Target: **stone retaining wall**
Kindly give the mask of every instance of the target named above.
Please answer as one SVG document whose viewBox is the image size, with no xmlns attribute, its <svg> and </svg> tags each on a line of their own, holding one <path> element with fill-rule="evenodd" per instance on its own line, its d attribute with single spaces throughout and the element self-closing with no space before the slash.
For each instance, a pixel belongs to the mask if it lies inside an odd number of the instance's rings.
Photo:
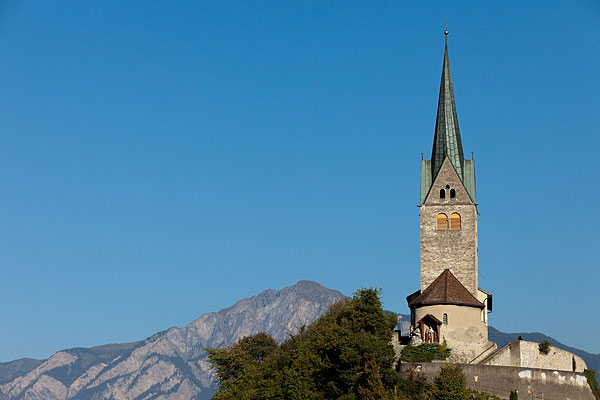
<svg viewBox="0 0 600 400">
<path fill-rule="evenodd" d="M 583 359 L 567 351 L 551 346 L 548 354 L 542 354 L 539 350 L 539 343 L 520 340 L 510 342 L 503 348 L 496 353 L 489 359 L 484 361 L 483 364 L 499 366 L 527 367 L 549 369 L 561 371 L 573 371 L 573 359 L 575 362 L 575 372 L 583 372 L 587 367 Z"/>
<path fill-rule="evenodd" d="M 462 367 L 469 388 L 496 395 L 502 398 L 508 399 L 511 390 L 518 390 L 519 399 L 573 400 L 595 400 L 590 388 L 584 375 L 580 373 L 541 369 L 483 365 L 457 364 Z M 431 363 L 403 363 L 398 366 L 402 375 L 407 376 L 412 372 L 423 374 L 427 379 L 432 380 L 438 375 L 441 368 L 446 363 L 438 362 Z"/>
</svg>

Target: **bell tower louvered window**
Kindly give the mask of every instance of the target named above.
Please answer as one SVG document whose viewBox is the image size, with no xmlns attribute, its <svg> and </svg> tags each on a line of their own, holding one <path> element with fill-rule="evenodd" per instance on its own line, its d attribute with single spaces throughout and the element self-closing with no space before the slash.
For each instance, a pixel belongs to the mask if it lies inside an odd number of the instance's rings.
<svg viewBox="0 0 600 400">
<path fill-rule="evenodd" d="M 441 213 L 437 215 L 436 220 L 436 230 L 444 230 L 442 231 L 448 230 L 448 218 L 446 214 Z"/>
<path fill-rule="evenodd" d="M 450 216 L 450 230 L 461 230 L 461 218 L 459 214 L 457 213 L 452 213 Z"/>
</svg>

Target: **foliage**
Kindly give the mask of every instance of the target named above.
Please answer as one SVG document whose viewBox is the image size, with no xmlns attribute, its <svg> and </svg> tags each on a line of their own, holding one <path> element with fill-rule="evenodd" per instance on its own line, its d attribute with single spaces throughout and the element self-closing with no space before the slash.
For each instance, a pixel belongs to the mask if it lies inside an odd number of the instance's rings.
<svg viewBox="0 0 600 400">
<path fill-rule="evenodd" d="M 408 346 L 403 349 L 401 356 L 401 361 L 414 362 L 430 362 L 433 360 L 445 360 L 450 354 L 451 350 L 446 345 L 445 341 L 442 345 L 435 343 L 424 343 L 418 346 Z"/>
<path fill-rule="evenodd" d="M 496 396 L 474 390 L 467 389 L 466 384 L 466 379 L 461 367 L 457 365 L 448 364 L 443 366 L 435 380 L 436 387 L 433 393 L 433 398 L 436 400 L 500 400 L 500 398 Z"/>
<path fill-rule="evenodd" d="M 428 400 L 433 398 L 436 388 L 435 384 L 427 381 L 424 375 L 412 372 L 410 372 L 409 376 L 399 382 L 399 385 L 396 390 L 403 395 L 402 399 L 417 400 Z"/>
<path fill-rule="evenodd" d="M 541 342 L 538 347 L 539 348 L 539 352 L 545 355 L 547 355 L 550 351 L 551 346 L 549 342 L 546 340 L 545 340 Z"/>
<path fill-rule="evenodd" d="M 277 350 L 278 346 L 276 342 L 272 337 L 265 333 L 261 332 L 256 334 L 242 339 L 230 348 L 226 349 L 207 349 L 212 364 L 215 369 L 221 385 L 225 390 L 230 390 L 236 394 L 240 399 L 249 398 L 258 390 L 255 386 L 254 376 L 257 374 L 261 366 L 273 352 Z M 237 389 L 243 386 L 247 389 L 247 394 L 241 393 L 237 393 Z"/>
<path fill-rule="evenodd" d="M 512 391 L 511 389 L 509 400 L 518 400 L 518 392 L 516 391 Z"/>
<path fill-rule="evenodd" d="M 219 350 L 208 349 L 210 362 L 216 371 L 220 387 L 215 394 L 214 399 L 353 399 L 393 399 L 394 388 L 398 386 L 399 377 L 392 367 L 396 355 L 389 339 L 397 321 L 395 316 L 387 314 L 382 310 L 378 289 L 361 289 L 355 293 L 352 300 L 343 300 L 335 304 L 317 321 L 278 346 L 258 334 L 246 338 L 229 348 Z"/>
<path fill-rule="evenodd" d="M 473 390 L 467 390 L 468 393 L 470 397 L 467 397 L 471 400 L 502 400 L 497 396 Z"/>
<path fill-rule="evenodd" d="M 596 399 L 600 400 L 600 391 L 599 386 L 597 381 L 596 372 L 595 370 L 590 370 L 586 369 L 584 372 L 585 377 L 586 375 L 587 381 L 588 383 L 592 392 L 596 398 Z"/>
<path fill-rule="evenodd" d="M 437 387 L 435 399 L 440 400 L 465 400 L 468 398 L 468 394 L 466 386 L 466 379 L 460 366 L 448 364 L 443 366 L 435 380 Z"/>
</svg>

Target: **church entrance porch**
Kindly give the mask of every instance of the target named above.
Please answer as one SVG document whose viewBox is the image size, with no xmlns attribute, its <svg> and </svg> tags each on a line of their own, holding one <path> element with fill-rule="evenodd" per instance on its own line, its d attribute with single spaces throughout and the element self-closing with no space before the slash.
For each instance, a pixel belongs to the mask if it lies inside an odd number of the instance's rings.
<svg viewBox="0 0 600 400">
<path fill-rule="evenodd" d="M 427 314 L 416 323 L 416 327 L 420 329 L 421 338 L 424 343 L 439 343 L 441 321 L 431 314 Z"/>
</svg>

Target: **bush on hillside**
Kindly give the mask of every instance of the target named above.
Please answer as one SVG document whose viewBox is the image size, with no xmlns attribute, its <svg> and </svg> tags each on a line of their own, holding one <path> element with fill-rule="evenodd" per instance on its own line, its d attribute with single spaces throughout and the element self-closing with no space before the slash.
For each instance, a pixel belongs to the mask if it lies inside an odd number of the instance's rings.
<svg viewBox="0 0 600 400">
<path fill-rule="evenodd" d="M 466 386 L 466 379 L 461 367 L 457 365 L 452 365 L 448 364 L 443 366 L 435 380 L 437 386 L 436 397 L 437 400 L 466 400 L 468 397 Z"/>
<path fill-rule="evenodd" d="M 444 360 L 448 358 L 451 351 L 444 342 L 443 344 L 431 343 L 424 343 L 418 346 L 408 346 L 404 348 L 401 354 L 401 360 L 408 362 L 430 362 L 433 360 Z"/>
<path fill-rule="evenodd" d="M 545 355 L 547 355 L 550 351 L 551 346 L 549 342 L 546 340 L 545 340 L 541 342 L 538 347 L 539 348 L 539 352 Z"/>
<path fill-rule="evenodd" d="M 596 399 L 600 400 L 600 391 L 599 386 L 597 381 L 596 372 L 595 370 L 587 370 L 587 368 L 584 372 L 585 377 L 586 375 L 587 381 L 588 383 L 592 392 L 596 398 Z"/>
<path fill-rule="evenodd" d="M 468 390 L 469 397 L 469 400 L 502 400 L 500 397 L 482 392 L 478 392 L 474 390 Z"/>
</svg>

